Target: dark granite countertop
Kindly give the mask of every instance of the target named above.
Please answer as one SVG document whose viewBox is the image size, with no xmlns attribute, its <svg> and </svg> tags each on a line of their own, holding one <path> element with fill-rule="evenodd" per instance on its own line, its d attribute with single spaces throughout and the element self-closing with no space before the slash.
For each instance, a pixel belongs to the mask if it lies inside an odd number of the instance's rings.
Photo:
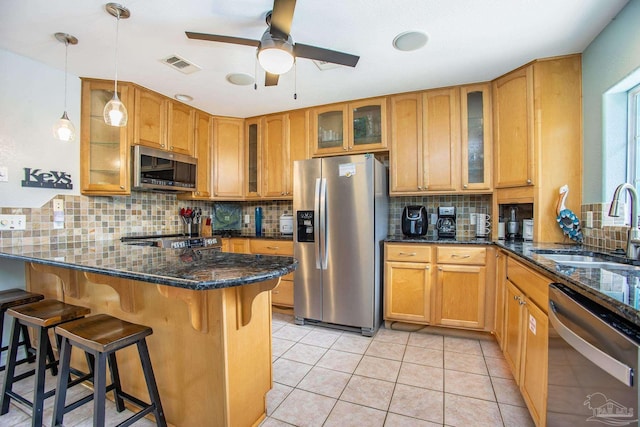
<svg viewBox="0 0 640 427">
<path fill-rule="evenodd" d="M 242 238 L 258 239 L 265 240 L 276 240 L 293 241 L 293 234 L 282 234 L 278 233 L 274 234 L 258 236 L 255 236 L 255 234 L 246 234 L 242 234 L 234 236 L 223 236 L 221 237 Z M 213 234 L 218 235 L 214 230 Z"/>
<path fill-rule="evenodd" d="M 640 327 L 640 311 L 638 310 L 640 301 L 640 270 L 617 270 L 613 269 L 572 267 L 557 263 L 544 257 L 544 253 L 557 253 L 578 252 L 602 256 L 615 261 L 629 264 L 640 265 L 640 262 L 627 259 L 623 256 L 603 252 L 588 246 L 525 242 L 497 241 L 496 245 L 519 257 L 583 295 L 603 306 L 627 320 Z M 543 254 L 536 253 L 543 250 Z"/>
<path fill-rule="evenodd" d="M 119 241 L 96 241 L 82 243 L 39 245 L 20 247 L 8 247 L 0 248 L 0 258 L 14 259 L 94 273 L 196 290 L 204 290 L 238 286 L 272 279 L 288 274 L 296 269 L 298 261 L 291 257 L 226 253 L 209 250 L 182 250 L 130 245 L 123 244 Z"/>
</svg>

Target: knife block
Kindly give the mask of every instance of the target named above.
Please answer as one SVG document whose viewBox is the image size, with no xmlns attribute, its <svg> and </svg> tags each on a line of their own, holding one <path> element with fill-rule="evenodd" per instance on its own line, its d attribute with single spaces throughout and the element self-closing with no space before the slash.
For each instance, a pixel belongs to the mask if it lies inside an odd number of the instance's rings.
<svg viewBox="0 0 640 427">
<path fill-rule="evenodd" d="M 204 237 L 208 237 L 212 235 L 212 229 L 211 225 L 202 224 L 200 225 L 201 229 L 201 236 Z"/>
</svg>

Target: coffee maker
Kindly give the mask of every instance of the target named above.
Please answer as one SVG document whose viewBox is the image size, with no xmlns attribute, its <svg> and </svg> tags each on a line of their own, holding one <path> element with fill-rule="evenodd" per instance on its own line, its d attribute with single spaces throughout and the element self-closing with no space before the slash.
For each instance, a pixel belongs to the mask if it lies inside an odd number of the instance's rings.
<svg viewBox="0 0 640 427">
<path fill-rule="evenodd" d="M 438 207 L 438 217 L 436 225 L 437 234 L 439 239 L 455 239 L 456 235 L 456 211 L 455 207 Z"/>
</svg>

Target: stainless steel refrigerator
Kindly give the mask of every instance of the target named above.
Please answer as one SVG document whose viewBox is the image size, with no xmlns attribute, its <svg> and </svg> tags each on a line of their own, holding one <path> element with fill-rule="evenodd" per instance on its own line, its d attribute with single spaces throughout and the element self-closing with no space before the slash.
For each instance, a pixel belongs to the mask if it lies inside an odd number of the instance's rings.
<svg viewBox="0 0 640 427">
<path fill-rule="evenodd" d="M 381 248 L 388 231 L 388 191 L 386 167 L 369 154 L 303 160 L 294 162 L 294 256 L 299 260 L 299 266 L 294 275 L 294 315 L 297 324 L 321 322 L 330 326 L 357 328 L 365 335 L 372 336 L 380 325 L 382 316 L 381 309 L 382 277 Z"/>
</svg>

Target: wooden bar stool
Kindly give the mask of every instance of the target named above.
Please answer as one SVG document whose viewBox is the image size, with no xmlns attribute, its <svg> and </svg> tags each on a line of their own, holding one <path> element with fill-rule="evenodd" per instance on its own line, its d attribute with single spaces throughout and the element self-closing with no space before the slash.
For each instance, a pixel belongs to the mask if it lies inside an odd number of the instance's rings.
<svg viewBox="0 0 640 427">
<path fill-rule="evenodd" d="M 9 409 L 10 400 L 14 399 L 32 408 L 32 426 L 42 427 L 43 405 L 45 399 L 55 394 L 55 388 L 45 393 L 45 370 L 50 367 L 54 376 L 57 372 L 57 362 L 54 357 L 48 334 L 48 330 L 64 322 L 81 318 L 91 312 L 88 308 L 68 304 L 55 300 L 44 299 L 40 301 L 8 309 L 7 314 L 13 317 L 12 331 L 4 384 L 0 401 L 0 415 L 6 414 Z M 37 344 L 35 369 L 16 376 L 15 374 L 17 350 L 21 325 L 32 327 L 36 332 L 36 340 Z M 35 374 L 34 398 L 32 402 L 13 391 L 13 383 Z M 88 378 L 86 376 L 72 382 L 76 384 Z"/>
<path fill-rule="evenodd" d="M 118 425 L 118 427 L 129 426 L 153 411 L 158 426 L 166 427 L 166 422 L 152 367 L 145 338 L 153 333 L 150 327 L 127 322 L 105 314 L 100 314 L 65 323 L 56 327 L 54 332 L 61 337 L 60 370 L 54 407 L 53 426 L 62 426 L 64 414 L 91 400 L 94 402 L 94 427 L 105 426 L 105 398 L 106 392 L 113 390 L 118 413 L 124 410 L 124 399 L 142 408 L 140 411 Z M 94 356 L 94 394 L 65 406 L 66 393 L 69 374 L 71 349 L 73 345 Z M 145 379 L 151 402 L 148 404 L 129 394 L 122 391 L 115 352 L 134 344 L 137 346 Z M 106 364 L 108 358 L 112 382 L 108 387 L 106 384 Z"/>
<path fill-rule="evenodd" d="M 8 290 L 0 291 L 0 359 L 3 352 L 7 351 L 9 346 L 2 344 L 3 331 L 4 325 L 4 316 L 7 309 L 17 306 L 35 302 L 44 299 L 44 295 L 28 292 L 21 289 L 10 289 Z M 35 352 L 30 343 L 27 326 L 21 325 L 22 339 L 18 344 L 24 346 L 25 354 L 25 358 L 21 359 L 16 362 L 17 365 L 27 362 L 32 363 L 35 359 Z M 5 371 L 5 364 L 0 364 L 0 371 Z"/>
</svg>

